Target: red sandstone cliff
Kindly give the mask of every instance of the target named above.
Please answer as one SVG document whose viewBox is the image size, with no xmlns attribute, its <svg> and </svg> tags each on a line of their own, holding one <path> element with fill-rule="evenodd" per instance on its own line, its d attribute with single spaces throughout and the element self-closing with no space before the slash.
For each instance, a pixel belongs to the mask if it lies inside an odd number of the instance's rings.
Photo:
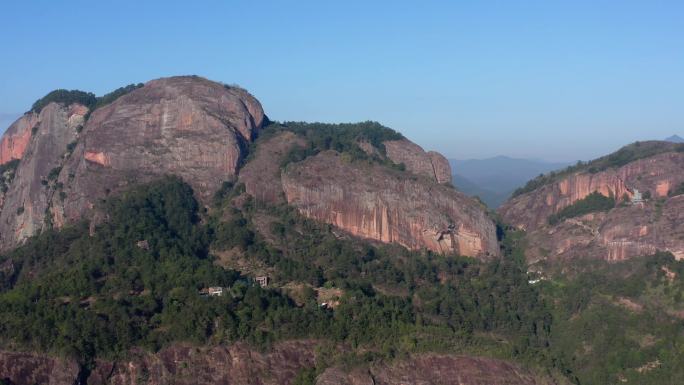
<svg viewBox="0 0 684 385">
<path fill-rule="evenodd" d="M 418 146 L 406 140 L 385 142 L 389 156 L 394 156 L 393 162 L 408 164 L 406 173 L 375 165 L 352 161 L 331 151 L 323 153 L 287 167 L 286 171 L 281 170 L 282 161 L 291 148 L 305 146 L 305 141 L 293 133 L 285 131 L 258 140 L 255 153 L 240 171 L 239 180 L 246 185 L 246 191 L 258 201 L 269 203 L 288 203 L 298 208 L 305 216 L 334 225 L 356 236 L 383 242 L 395 242 L 412 249 L 428 249 L 438 253 L 456 253 L 477 257 L 484 257 L 498 255 L 495 227 L 480 205 L 451 188 L 435 183 L 445 178 L 435 176 L 451 174 L 447 161 L 440 154 L 425 152 Z M 363 149 L 369 153 L 377 150 L 366 142 Z M 407 153 L 402 155 L 400 148 L 408 148 Z"/>
<path fill-rule="evenodd" d="M 259 102 L 245 91 L 193 76 L 156 79 L 92 112 L 83 128 L 87 108 L 79 105 L 65 106 L 52 102 L 38 114 L 28 114 L 17 121 L 2 139 L 3 157 L 21 159 L 16 176 L 5 194 L 0 219 L 0 247 L 7 249 L 50 226 L 59 227 L 82 218 L 98 219 L 98 203 L 110 195 L 166 174 L 177 174 L 191 185 L 202 202 L 206 203 L 223 182 L 239 176 L 249 193 L 259 200 L 275 203 L 290 203 L 309 217 L 333 224 L 355 235 L 384 242 L 396 242 L 409 248 L 482 257 L 499 255 L 494 225 L 480 205 L 443 184 L 451 180 L 449 162 L 437 152 L 427 152 L 407 139 L 383 142 L 388 158 L 396 163 L 403 163 L 407 170 L 404 174 L 379 165 L 366 167 L 360 162 L 344 162 L 332 154 L 315 156 L 281 174 L 282 159 L 293 146 L 304 145 L 304 140 L 291 132 L 280 132 L 272 137 L 265 135 L 243 169 L 239 170 L 252 141 L 256 138 L 266 118 Z"/>
<path fill-rule="evenodd" d="M 485 358 L 429 354 L 425 354 L 407 359 L 389 363 L 373 365 L 369 368 L 346 370 L 339 368 L 328 368 L 317 380 L 316 385 L 393 385 L 397 384 L 494 385 L 500 384 L 513 385 L 548 385 L 556 383 L 550 379 L 532 373 L 506 361 Z"/>
<path fill-rule="evenodd" d="M 0 247 L 9 248 L 49 226 L 60 226 L 67 222 L 94 215 L 93 209 L 102 198 L 128 187 L 167 174 L 177 174 L 192 185 L 201 200 L 206 202 L 224 181 L 236 175 L 240 162 L 246 155 L 248 146 L 264 123 L 265 116 L 258 101 L 242 89 L 227 86 L 197 77 L 175 77 L 150 81 L 142 87 L 93 112 L 81 131 L 87 109 L 81 105 L 64 106 L 52 102 L 38 114 L 27 114 L 12 125 L 1 141 L 3 159 L 22 158 L 15 177 L 4 197 L 0 221 Z M 37 125 L 36 133 L 31 136 L 32 128 Z"/>
<path fill-rule="evenodd" d="M 51 220 L 50 203 L 54 195 L 59 195 L 60 186 L 56 182 L 57 174 L 69 153 L 68 146 L 78 138 L 78 129 L 83 123 L 83 119 L 87 109 L 81 105 L 64 106 L 50 102 L 39 114 L 29 113 L 20 118 L 12 127 L 31 126 L 27 130 L 30 135 L 21 155 L 21 161 L 15 173 L 13 180 L 4 196 L 0 213 L 0 240 L 3 247 L 11 246 L 43 229 Z M 13 135 L 8 132 L 3 138 L 3 144 L 8 134 Z"/>
<path fill-rule="evenodd" d="M 452 178 L 451 173 L 451 169 L 448 160 L 440 154 L 434 151 L 426 152 L 418 145 L 405 139 L 400 140 L 388 141 L 383 142 L 387 155 L 393 162 L 398 164 L 403 163 L 408 171 L 420 175 L 424 176 L 439 183 L 450 183 Z"/>
<path fill-rule="evenodd" d="M 89 385 L 124 385 L 144 383 L 152 385 L 170 384 L 183 385 L 205 384 L 210 385 L 289 385 L 301 369 L 313 367 L 316 363 L 315 343 L 311 341 L 289 341 L 276 344 L 272 349 L 264 352 L 257 351 L 244 344 L 237 344 L 230 346 L 202 347 L 172 346 L 153 354 L 141 351 L 131 351 L 127 359 L 115 362 L 99 360 L 90 373 L 85 376 Z M 317 385 L 371 384 L 384 385 L 419 384 L 470 385 L 539 385 L 552 384 L 550 380 L 509 362 L 486 358 L 425 354 L 395 362 L 375 364 L 368 369 L 343 370 L 338 368 L 329 368 L 317 378 Z M 74 361 L 46 356 L 23 353 L 0 352 L 0 379 L 8 379 L 12 385 L 31 385 L 35 384 L 68 385 L 78 383 L 79 367 Z"/>
<path fill-rule="evenodd" d="M 454 253 L 477 257 L 495 256 L 499 253 L 494 225 L 481 206 L 471 199 L 451 188 L 378 165 L 349 161 L 333 151 L 327 151 L 297 163 L 289 165 L 282 173 L 282 184 L 287 202 L 308 217 L 332 224 L 357 236 L 381 241 L 398 243 L 410 249 L 418 250 L 423 248 L 440 253 Z"/>
<path fill-rule="evenodd" d="M 529 257 L 536 260 L 551 257 L 568 257 L 585 256 L 615 260 L 653 253 L 656 249 L 669 251 L 679 258 L 684 258 L 684 207 L 684 196 L 668 197 L 668 192 L 684 181 L 684 152 L 667 151 L 650 157 L 637 160 L 620 167 L 595 173 L 583 172 L 576 173 L 509 200 L 498 210 L 505 221 L 528 232 L 530 243 Z M 596 191 L 607 196 L 612 194 L 622 202 L 624 197 L 631 198 L 635 189 L 642 193 L 649 192 L 653 198 L 641 204 L 623 205 L 605 213 L 597 213 L 578 218 L 572 218 L 554 226 L 547 225 L 550 215 Z"/>
<path fill-rule="evenodd" d="M 39 115 L 31 112 L 26 114 L 21 117 L 6 130 L 0 141 L 0 164 L 4 164 L 14 159 L 21 159 L 23 156 L 29 143 L 32 133 L 32 129 L 38 123 Z"/>
</svg>

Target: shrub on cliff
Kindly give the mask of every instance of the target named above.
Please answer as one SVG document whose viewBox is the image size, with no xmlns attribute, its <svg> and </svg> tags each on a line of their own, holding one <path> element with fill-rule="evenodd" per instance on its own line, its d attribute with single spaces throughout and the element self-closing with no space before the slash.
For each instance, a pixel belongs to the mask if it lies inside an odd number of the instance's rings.
<svg viewBox="0 0 684 385">
<path fill-rule="evenodd" d="M 92 93 L 78 90 L 71 90 L 59 89 L 51 92 L 34 103 L 31 110 L 36 113 L 40 113 L 41 110 L 50 103 L 54 102 L 66 105 L 69 105 L 73 103 L 77 103 L 89 107 L 95 104 L 97 100 L 96 96 Z"/>
<path fill-rule="evenodd" d="M 117 89 L 100 97 L 96 97 L 93 93 L 77 90 L 70 90 L 60 89 L 52 91 L 45 96 L 34 103 L 32 107 L 31 111 L 35 113 L 40 113 L 43 108 L 52 102 L 62 104 L 67 106 L 71 104 L 76 103 L 88 107 L 89 113 L 96 109 L 106 105 L 114 101 L 120 97 L 134 90 L 143 86 L 142 82 L 137 84 L 131 84 Z"/>
<path fill-rule="evenodd" d="M 291 131 L 305 138 L 308 143 L 304 148 L 295 147 L 288 153 L 283 161 L 282 166 L 303 160 L 320 152 L 330 150 L 345 154 L 352 160 L 360 160 L 375 161 L 392 167 L 399 168 L 386 158 L 385 149 L 383 142 L 393 140 L 399 140 L 404 138 L 401 134 L 376 122 L 366 121 L 368 122 L 337 124 L 293 122 L 286 122 L 281 125 L 273 125 L 278 129 Z M 360 142 L 367 142 L 377 150 L 377 154 L 369 154 L 360 147 Z"/>
<path fill-rule="evenodd" d="M 615 207 L 616 202 L 614 197 L 607 197 L 597 192 L 593 192 L 584 198 L 575 202 L 569 206 L 562 209 L 557 213 L 550 216 L 548 220 L 549 224 L 554 225 L 566 219 L 583 215 L 593 212 L 607 211 Z"/>
<path fill-rule="evenodd" d="M 620 167 L 637 160 L 647 158 L 662 153 L 672 151 L 684 151 L 684 145 L 657 141 L 650 141 L 648 142 L 637 142 L 623 147 L 615 152 L 588 162 L 579 162 L 562 170 L 540 175 L 527 182 L 525 186 L 516 189 L 512 195 L 514 197 L 533 191 L 545 185 L 558 180 L 576 172 L 582 172 L 597 173 L 610 168 Z"/>
</svg>

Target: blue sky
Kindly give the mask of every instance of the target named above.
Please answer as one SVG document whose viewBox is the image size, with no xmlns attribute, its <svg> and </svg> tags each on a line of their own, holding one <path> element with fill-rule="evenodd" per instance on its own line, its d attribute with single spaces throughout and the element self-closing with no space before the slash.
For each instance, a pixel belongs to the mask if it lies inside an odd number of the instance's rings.
<svg viewBox="0 0 684 385">
<path fill-rule="evenodd" d="M 343 1 L 203 1 L 191 2 L 157 1 L 6 1 L 0 4 L 0 124 L 6 127 L 12 117 L 28 109 L 35 100 L 55 88 L 82 89 L 102 94 L 129 83 L 178 74 L 195 74 L 245 87 L 259 99 L 271 119 L 337 122 L 375 120 L 398 130 L 427 149 L 435 149 L 452 158 L 479 158 L 501 154 L 563 161 L 596 157 L 633 141 L 684 133 L 684 1 Z"/>
</svg>

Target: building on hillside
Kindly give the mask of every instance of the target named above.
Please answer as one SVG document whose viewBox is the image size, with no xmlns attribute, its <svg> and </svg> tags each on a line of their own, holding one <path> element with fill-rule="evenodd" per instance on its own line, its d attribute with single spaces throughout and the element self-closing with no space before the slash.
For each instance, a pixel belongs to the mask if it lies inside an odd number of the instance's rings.
<svg viewBox="0 0 684 385">
<path fill-rule="evenodd" d="M 255 279 L 258 284 L 263 288 L 268 286 L 269 280 L 268 276 L 257 276 Z"/>
<path fill-rule="evenodd" d="M 207 287 L 209 288 L 204 288 L 200 290 L 200 295 L 203 296 L 222 296 L 224 292 L 224 288 L 222 287 Z"/>
<path fill-rule="evenodd" d="M 634 189 L 633 195 L 631 201 L 632 204 L 644 203 L 644 200 L 641 193 L 636 189 Z"/>
</svg>

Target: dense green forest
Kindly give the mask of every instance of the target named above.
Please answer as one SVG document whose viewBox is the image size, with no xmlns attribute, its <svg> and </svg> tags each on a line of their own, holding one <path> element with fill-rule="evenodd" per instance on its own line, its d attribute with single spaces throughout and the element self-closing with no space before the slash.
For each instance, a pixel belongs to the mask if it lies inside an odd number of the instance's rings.
<svg viewBox="0 0 684 385">
<path fill-rule="evenodd" d="M 303 218 L 289 207 L 257 205 L 244 194 L 244 186 L 225 183 L 208 210 L 200 207 L 187 183 L 171 177 L 133 189 L 104 203 L 109 220 L 97 226 L 92 236 L 86 222 L 58 231 L 46 231 L 0 259 L 0 340 L 3 346 L 43 351 L 73 357 L 88 368 L 96 357 L 121 358 L 134 345 L 153 351 L 172 343 L 225 344 L 241 340 L 263 349 L 277 340 L 308 337 L 326 341 L 324 358 L 317 367 L 299 374 L 298 382 L 307 383 L 323 368 L 336 362 L 363 363 L 377 359 L 391 359 L 415 352 L 430 351 L 475 354 L 510 359 L 557 377 L 562 375 L 576 384 L 607 384 L 627 378 L 641 384 L 658 384 L 684 377 L 677 362 L 684 355 L 683 324 L 666 312 L 681 310 L 684 263 L 675 261 L 670 254 L 661 254 L 618 265 L 575 265 L 577 270 L 554 273 L 550 266 L 548 280 L 530 285 L 523 252 L 524 234 L 503 228 L 500 234 L 504 258 L 485 262 L 463 257 L 409 251 L 394 245 L 379 246 L 334 233 L 332 227 Z M 251 276 L 221 265 L 224 253 L 235 255 L 266 270 L 272 282 L 266 289 L 255 284 Z M 340 291 L 339 303 L 333 308 L 320 306 L 315 293 L 322 288 Z M 199 290 L 211 286 L 224 286 L 228 293 L 220 297 L 202 297 Z M 646 311 L 635 313 L 629 301 L 645 304 Z M 338 343 L 353 348 L 339 354 Z M 301 286 L 297 292 L 287 289 L 292 282 Z"/>
<path fill-rule="evenodd" d="M 95 96 L 93 93 L 77 90 L 70 90 L 60 89 L 52 91 L 42 98 L 36 101 L 32 106 L 31 111 L 35 113 L 40 113 L 45 106 L 52 102 L 68 105 L 73 103 L 77 103 L 88 107 L 89 113 L 116 100 L 118 98 L 134 90 L 143 86 L 142 82 L 137 84 L 131 84 L 117 89 L 100 97 Z"/>
<path fill-rule="evenodd" d="M 367 122 L 335 124 L 319 123 L 291 122 L 278 123 L 274 122 L 264 130 L 272 134 L 281 131 L 289 131 L 293 132 L 306 140 L 306 146 L 292 148 L 283 160 L 281 166 L 285 166 L 290 163 L 301 161 L 322 151 L 331 150 L 346 154 L 350 160 L 360 160 L 382 164 L 389 167 L 404 170 L 404 164 L 397 165 L 387 158 L 383 142 L 387 141 L 404 139 L 403 135 L 376 122 L 368 121 Z M 376 151 L 369 153 L 361 147 L 361 143 L 367 143 Z"/>
<path fill-rule="evenodd" d="M 598 192 L 594 192 L 570 205 L 565 207 L 558 212 L 549 216 L 548 220 L 549 224 L 554 225 L 566 219 L 581 216 L 589 213 L 607 211 L 615 207 L 616 201 L 614 197 L 607 197 Z"/>
<path fill-rule="evenodd" d="M 581 384 L 616 384 L 620 383 L 653 384 L 680 384 L 684 379 L 684 366 L 681 361 L 684 356 L 684 321 L 679 314 L 684 314 L 684 261 L 676 261 L 670 253 L 657 254 L 617 263 L 592 260 L 575 260 L 570 268 L 567 263 L 550 268 L 551 278 L 540 283 L 540 289 L 547 301 L 555 303 L 551 336 L 553 357 L 573 369 L 570 378 Z"/>
<path fill-rule="evenodd" d="M 249 202 L 239 211 L 230 201 L 241 189 L 226 187 L 212 215 L 200 222 L 201 212 L 189 186 L 177 179 L 171 178 L 130 191 L 108 202 L 109 221 L 98 226 L 91 237 L 86 223 L 59 231 L 47 231 L 6 256 L 0 262 L 5 267 L 0 274 L 0 336 L 5 346 L 46 351 L 71 356 L 88 366 L 95 357 L 118 357 L 135 345 L 155 350 L 176 340 L 202 344 L 244 340 L 261 347 L 283 338 L 312 337 L 368 348 L 369 354 L 390 357 L 421 350 L 470 351 L 533 362 L 544 361 L 551 316 L 536 290 L 527 284 L 527 275 L 517 264 L 501 260 L 485 264 L 468 258 L 412 253 L 399 248 L 377 248 L 361 242 L 337 239 L 327 226 L 319 226 L 282 207 L 267 210 L 277 220 L 271 227 L 284 243 L 302 226 L 308 229 L 292 248 L 283 250 L 265 242 L 251 227 L 251 216 L 258 214 Z M 263 289 L 238 272 L 218 267 L 209 249 L 235 247 L 276 269 L 275 283 L 294 281 L 339 288 L 345 293 L 335 311 L 319 306 L 313 297 L 299 305 L 277 287 Z M 199 295 L 199 289 L 210 286 L 225 286 L 231 295 L 208 299 Z M 219 222 L 218 217 L 233 217 Z"/>
<path fill-rule="evenodd" d="M 662 153 L 671 151 L 684 152 L 684 144 L 656 141 L 649 141 L 647 142 L 636 142 L 623 147 L 617 151 L 607 155 L 588 162 L 584 162 L 580 161 L 576 164 L 559 171 L 554 171 L 546 174 L 542 174 L 527 182 L 526 185 L 515 190 L 512 195 L 514 197 L 533 191 L 543 186 L 561 179 L 577 172 L 581 172 L 598 173 L 607 169 L 620 167 L 637 160 L 647 158 Z"/>
</svg>

